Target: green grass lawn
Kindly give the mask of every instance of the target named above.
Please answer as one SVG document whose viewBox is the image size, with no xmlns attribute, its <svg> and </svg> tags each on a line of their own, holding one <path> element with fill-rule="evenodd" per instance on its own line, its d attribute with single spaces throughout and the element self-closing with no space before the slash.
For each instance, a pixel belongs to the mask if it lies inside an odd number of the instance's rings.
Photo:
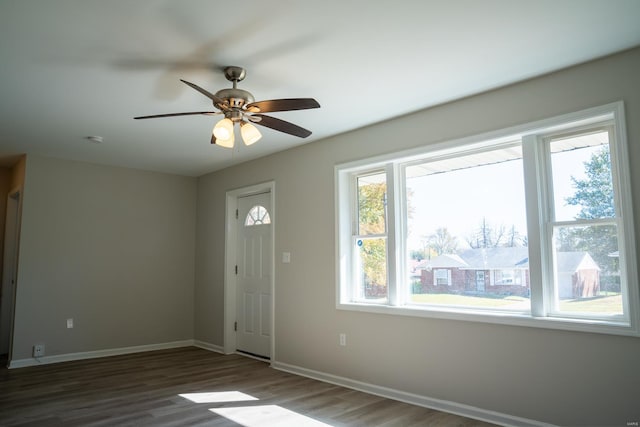
<svg viewBox="0 0 640 427">
<path fill-rule="evenodd" d="M 418 303 L 472 307 L 512 309 L 529 309 L 529 298 L 514 296 L 507 296 L 503 297 L 499 296 L 474 296 L 450 294 L 413 294 L 411 297 L 411 302 Z M 621 295 L 617 294 L 583 299 L 565 300 L 560 301 L 560 311 L 571 312 L 584 312 L 622 314 L 622 300 Z"/>
<path fill-rule="evenodd" d="M 529 301 L 527 298 L 515 296 L 497 297 L 490 297 L 486 296 L 482 297 L 451 294 L 412 294 L 411 301 L 415 303 L 420 303 L 444 305 L 454 305 L 474 307 L 495 307 L 510 308 L 506 306 L 523 307 L 528 307 Z"/>
<path fill-rule="evenodd" d="M 616 295 L 608 296 L 602 296 L 590 298 L 569 300 L 560 300 L 560 310 L 568 312 L 590 312 L 601 313 L 622 314 L 622 298 L 620 294 Z"/>
</svg>

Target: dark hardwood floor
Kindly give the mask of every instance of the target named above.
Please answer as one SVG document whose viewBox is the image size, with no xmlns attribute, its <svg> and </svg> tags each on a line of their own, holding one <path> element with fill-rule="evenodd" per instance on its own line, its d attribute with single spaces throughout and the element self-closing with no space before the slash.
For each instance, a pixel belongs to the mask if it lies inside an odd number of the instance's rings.
<svg viewBox="0 0 640 427">
<path fill-rule="evenodd" d="M 249 427 L 266 426 L 290 427 L 311 426 L 486 426 L 490 424 L 399 402 L 271 369 L 267 363 L 237 355 L 223 355 L 192 347 L 182 348 L 8 370 L 0 368 L 0 426 L 245 426 Z"/>
</svg>

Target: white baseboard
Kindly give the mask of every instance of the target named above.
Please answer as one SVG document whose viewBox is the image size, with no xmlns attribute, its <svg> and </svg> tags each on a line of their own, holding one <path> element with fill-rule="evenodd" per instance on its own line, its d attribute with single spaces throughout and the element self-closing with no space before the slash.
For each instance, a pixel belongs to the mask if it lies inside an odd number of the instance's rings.
<svg viewBox="0 0 640 427">
<path fill-rule="evenodd" d="M 198 340 L 194 340 L 194 341 L 193 345 L 196 347 L 214 352 L 218 353 L 225 354 L 223 346 L 221 346 Z"/>
<path fill-rule="evenodd" d="M 312 370 L 293 365 L 272 361 L 271 366 L 275 369 L 333 384 L 379 396 L 423 407 L 505 426 L 524 427 L 553 427 L 553 425 L 534 420 L 514 416 L 441 399 L 437 399 L 380 386 L 362 382 L 343 377 Z"/>
<path fill-rule="evenodd" d="M 35 358 L 12 360 L 9 365 L 9 369 L 26 367 L 70 361 L 97 358 L 134 353 L 175 348 L 194 346 L 195 344 L 194 340 L 179 341 L 155 344 L 128 347 L 111 349 L 83 352 L 63 354 L 59 355 L 45 356 L 39 358 Z"/>
</svg>

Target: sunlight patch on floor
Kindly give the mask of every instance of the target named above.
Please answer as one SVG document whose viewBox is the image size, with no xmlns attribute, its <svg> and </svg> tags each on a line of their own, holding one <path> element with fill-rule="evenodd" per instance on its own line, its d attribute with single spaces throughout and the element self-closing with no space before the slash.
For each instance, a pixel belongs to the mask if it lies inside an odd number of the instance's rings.
<svg viewBox="0 0 640 427">
<path fill-rule="evenodd" d="M 247 394 L 237 391 L 225 391 L 221 392 L 212 392 L 190 393 L 179 394 L 178 395 L 195 403 L 213 403 L 249 401 L 259 400 L 259 399 Z"/>
<path fill-rule="evenodd" d="M 225 408 L 209 409 L 213 412 L 245 427 L 332 427 L 332 426 L 313 419 L 289 410 L 276 405 L 263 405 L 261 406 L 254 406 Z"/>
</svg>

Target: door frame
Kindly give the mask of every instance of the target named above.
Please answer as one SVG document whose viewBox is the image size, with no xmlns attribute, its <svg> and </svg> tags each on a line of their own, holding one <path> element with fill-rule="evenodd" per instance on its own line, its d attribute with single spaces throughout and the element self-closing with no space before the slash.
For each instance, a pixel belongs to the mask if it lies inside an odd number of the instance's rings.
<svg viewBox="0 0 640 427">
<path fill-rule="evenodd" d="M 236 277 L 235 273 L 237 241 L 237 223 L 235 215 L 238 207 L 238 198 L 269 192 L 271 209 L 269 213 L 271 220 L 271 281 L 270 285 L 271 295 L 271 345 L 270 358 L 273 363 L 275 359 L 275 302 L 276 298 L 275 289 L 275 229 L 276 225 L 275 198 L 275 180 L 227 191 L 226 196 L 225 231 L 225 258 L 224 281 L 224 339 L 223 348 L 225 354 L 231 354 L 236 352 L 236 333 L 234 327 L 236 320 Z"/>
<path fill-rule="evenodd" d="M 4 249 L 2 278 L 0 278 L 0 286 L 2 286 L 4 291 L 11 289 L 11 295 L 3 295 L 3 298 L 9 297 L 9 302 L 2 300 L 2 305 L 4 309 L 0 309 L 0 315 L 8 319 L 8 325 L 3 325 L 3 328 L 8 328 L 8 341 L 7 368 L 11 364 L 13 349 L 16 299 L 18 280 L 18 264 L 22 208 L 22 188 L 20 187 L 10 191 L 7 196 L 6 215 L 5 222 Z M 7 285 L 6 281 L 12 281 L 13 283 Z"/>
</svg>

